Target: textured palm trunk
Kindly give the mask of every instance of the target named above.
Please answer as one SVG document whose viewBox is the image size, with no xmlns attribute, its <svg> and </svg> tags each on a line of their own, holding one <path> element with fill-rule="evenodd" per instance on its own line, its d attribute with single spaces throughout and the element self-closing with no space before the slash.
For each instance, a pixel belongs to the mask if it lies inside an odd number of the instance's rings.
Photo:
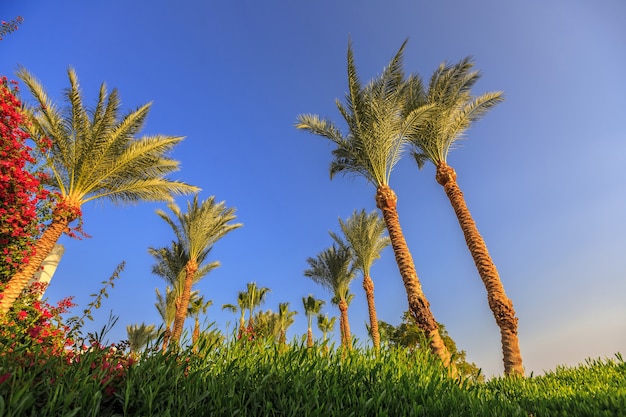
<svg viewBox="0 0 626 417">
<path fill-rule="evenodd" d="M 377 317 L 374 299 L 374 283 L 369 275 L 364 274 L 363 285 L 366 295 L 370 324 L 370 326 L 373 344 L 376 351 L 380 350 L 380 335 L 379 333 Z"/>
<path fill-rule="evenodd" d="M 176 310 L 171 339 L 174 344 L 179 344 L 182 333 L 184 327 L 184 323 L 188 313 L 188 309 L 191 291 L 195 274 L 198 268 L 197 262 L 194 259 L 190 259 L 185 266 L 185 279 L 183 291 L 176 305 Z"/>
<path fill-rule="evenodd" d="M 342 328 L 342 342 L 345 347 L 349 350 L 351 350 L 351 335 L 350 328 L 348 320 L 348 306 L 346 301 L 342 299 L 339 303 L 339 307 L 341 315 L 340 320 Z"/>
<path fill-rule="evenodd" d="M 164 355 L 166 351 L 171 337 L 171 330 L 169 326 L 165 328 L 162 346 L 162 352 Z"/>
<path fill-rule="evenodd" d="M 311 348 L 314 344 L 313 338 L 313 334 L 311 326 L 309 326 L 307 332 L 307 347 Z"/>
<path fill-rule="evenodd" d="M 245 320 L 244 316 L 241 316 L 239 324 L 238 335 L 238 339 L 240 339 L 242 338 L 246 328 L 245 325 Z"/>
<path fill-rule="evenodd" d="M 0 314 L 7 313 L 34 275 L 41 267 L 45 259 L 52 251 L 55 245 L 63 234 L 68 228 L 69 224 L 80 216 L 80 205 L 64 201 L 54 207 L 52 221 L 36 243 L 33 249 L 33 254 L 28 262 L 10 279 L 5 288 L 0 299 Z"/>
<path fill-rule="evenodd" d="M 503 355 L 505 375 L 523 375 L 524 372 L 518 337 L 518 321 L 511 300 L 507 297 L 498 272 L 490 256 L 483 238 L 479 232 L 469 210 L 456 180 L 456 171 L 444 162 L 440 162 L 437 167 L 436 178 L 437 182 L 443 186 L 454 210 L 464 235 L 466 242 L 487 292 L 489 306 L 493 313 L 497 324 L 500 329 Z"/>
<path fill-rule="evenodd" d="M 439 333 L 437 324 L 429 306 L 429 303 L 422 290 L 415 268 L 414 263 L 401 229 L 396 205 L 397 199 L 394 191 L 386 185 L 380 185 L 377 190 L 376 199 L 377 207 L 381 210 L 389 235 L 396 260 L 405 288 L 408 299 L 409 312 L 422 332 L 429 338 L 431 352 L 440 357 L 445 367 L 451 367 L 451 356 L 444 343 Z"/>
</svg>

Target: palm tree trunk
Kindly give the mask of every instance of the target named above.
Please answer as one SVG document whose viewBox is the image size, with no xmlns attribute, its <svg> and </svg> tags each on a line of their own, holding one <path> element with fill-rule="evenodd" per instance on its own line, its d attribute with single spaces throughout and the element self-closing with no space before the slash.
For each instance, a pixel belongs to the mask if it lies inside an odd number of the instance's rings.
<svg viewBox="0 0 626 417">
<path fill-rule="evenodd" d="M 200 332 L 199 325 L 199 321 L 198 317 L 195 318 L 194 329 L 192 335 L 192 349 L 193 353 L 198 351 L 197 341 L 198 342 Z"/>
<path fill-rule="evenodd" d="M 379 333 L 377 317 L 374 299 L 374 284 L 370 276 L 364 274 L 363 283 L 363 287 L 365 291 L 368 307 L 370 326 L 374 348 L 377 352 L 380 348 L 380 335 Z"/>
<path fill-rule="evenodd" d="M 394 191 L 386 185 L 380 185 L 377 190 L 376 199 L 377 207 L 381 210 L 389 235 L 394 253 L 405 288 L 408 299 L 409 312 L 422 332 L 429 338 L 431 352 L 440 357 L 445 367 L 451 367 L 451 356 L 444 343 L 439 333 L 437 324 L 429 306 L 429 303 L 422 290 L 415 268 L 414 263 L 401 229 L 396 205 L 397 199 Z"/>
<path fill-rule="evenodd" d="M 176 307 L 176 312 L 172 334 L 172 340 L 175 344 L 179 344 L 182 333 L 184 327 L 184 323 L 188 313 L 188 309 L 191 291 L 195 274 L 198 268 L 197 262 L 193 259 L 190 259 L 185 266 L 185 281 L 183 290 Z"/>
<path fill-rule="evenodd" d="M 10 279 L 5 288 L 0 299 L 0 315 L 7 313 L 34 275 L 41 267 L 45 259 L 52 251 L 55 245 L 66 230 L 71 222 L 80 216 L 80 206 L 76 204 L 73 205 L 65 201 L 61 201 L 54 207 L 52 221 L 36 243 L 33 249 L 33 254 L 28 262 Z"/>
<path fill-rule="evenodd" d="M 489 306 L 493 313 L 497 324 L 500 329 L 505 375 L 523 375 L 524 372 L 519 344 L 517 327 L 518 321 L 511 301 L 506 295 L 496 267 L 490 256 L 483 238 L 479 232 L 464 199 L 463 194 L 458 185 L 455 170 L 444 162 L 437 164 L 436 181 L 443 186 L 454 210 L 464 235 L 466 242 L 487 292 Z"/>
<path fill-rule="evenodd" d="M 162 352 L 164 355 L 166 351 L 171 337 L 171 331 L 169 326 L 165 328 L 162 346 Z"/>
<path fill-rule="evenodd" d="M 342 339 L 344 346 L 350 351 L 352 346 L 351 341 L 351 335 L 350 328 L 348 320 L 348 306 L 346 301 L 342 299 L 338 304 L 341 314 L 340 319 L 342 327 L 343 332 Z"/>
<path fill-rule="evenodd" d="M 307 347 L 309 348 L 313 347 L 314 343 L 313 338 L 313 334 L 311 326 L 309 326 L 307 332 Z"/>
</svg>

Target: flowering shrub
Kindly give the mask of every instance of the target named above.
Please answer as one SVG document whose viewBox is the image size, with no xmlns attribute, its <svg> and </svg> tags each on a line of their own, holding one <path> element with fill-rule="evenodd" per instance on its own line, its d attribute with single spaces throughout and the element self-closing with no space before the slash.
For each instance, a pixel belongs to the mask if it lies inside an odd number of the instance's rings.
<svg viewBox="0 0 626 417">
<path fill-rule="evenodd" d="M 28 262 L 33 251 L 34 241 L 40 232 L 47 208 L 44 203 L 50 193 L 43 188 L 42 181 L 46 179 L 43 173 L 33 173 L 36 162 L 32 148 L 26 145 L 29 136 L 23 127 L 27 124 L 27 119 L 16 96 L 18 90 L 16 82 L 9 82 L 6 77 L 0 77 L 0 248 L 0 282 L 6 282 L 24 264 Z"/>
<path fill-rule="evenodd" d="M 114 394 L 120 390 L 125 381 L 126 373 L 134 361 L 125 352 L 127 347 L 125 343 L 107 346 L 102 345 L 97 336 L 90 334 L 87 340 L 78 337 L 64 321 L 62 316 L 75 306 L 71 297 L 61 300 L 54 306 L 38 299 L 46 286 L 36 282 L 24 293 L 9 312 L 0 319 L 0 396 L 4 397 L 10 393 L 25 387 L 34 401 L 48 402 L 50 393 L 75 387 L 79 380 L 84 389 L 88 389 L 101 398 L 103 407 L 114 402 Z"/>
<path fill-rule="evenodd" d="M 19 25 L 23 22 L 23 16 L 19 16 L 13 20 L 9 21 L 10 22 L 2 21 L 0 23 L 0 40 L 2 40 L 4 36 L 5 35 L 10 33 L 18 29 Z"/>
</svg>

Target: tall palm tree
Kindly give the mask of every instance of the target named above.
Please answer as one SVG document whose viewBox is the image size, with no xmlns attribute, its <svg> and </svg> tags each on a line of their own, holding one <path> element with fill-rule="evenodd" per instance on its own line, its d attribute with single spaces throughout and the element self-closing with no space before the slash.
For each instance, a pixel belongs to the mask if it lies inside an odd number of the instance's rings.
<svg viewBox="0 0 626 417">
<path fill-rule="evenodd" d="M 314 315 L 318 315 L 322 307 L 325 303 L 325 301 L 316 298 L 311 294 L 306 297 L 302 298 L 303 305 L 307 319 L 308 324 L 307 335 L 307 347 L 313 347 L 314 343 L 313 339 L 312 324 Z"/>
<path fill-rule="evenodd" d="M 167 179 L 167 175 L 178 169 L 180 163 L 166 156 L 183 138 L 163 135 L 137 137 L 145 123 L 151 104 L 144 105 L 120 118 L 121 102 L 116 89 L 108 95 L 105 83 L 101 85 L 97 103 L 93 110 L 86 110 L 76 73 L 71 67 L 68 71 L 70 86 L 64 93 L 68 106 L 60 108 L 50 99 L 39 81 L 23 67 L 17 73 L 35 99 L 37 106 L 26 108 L 30 121 L 29 133 L 38 145 L 50 141 L 51 146 L 46 152 L 45 168 L 50 177 L 48 187 L 58 195 L 53 204 L 51 221 L 35 245 L 35 251 L 29 262 L 11 278 L 4 291 L 0 304 L 0 314 L 6 313 L 49 254 L 63 233 L 69 231 L 69 224 L 80 218 L 82 205 L 93 200 L 107 199 L 117 203 L 135 203 L 141 201 L 173 201 L 172 195 L 198 192 L 198 188 L 184 183 Z"/>
<path fill-rule="evenodd" d="M 323 315 L 318 313 L 317 320 L 318 329 L 322 332 L 323 336 L 324 351 L 328 352 L 328 347 L 326 343 L 327 339 L 327 334 L 333 331 L 335 322 L 336 322 L 336 316 L 329 319 L 328 314 Z"/>
<path fill-rule="evenodd" d="M 387 228 L 396 260 L 407 294 L 409 311 L 430 341 L 430 349 L 443 360 L 445 367 L 450 365 L 450 356 L 438 331 L 438 327 L 418 278 L 412 257 L 401 229 L 397 209 L 397 197 L 389 185 L 390 176 L 407 143 L 407 135 L 414 127 L 428 116 L 429 106 L 421 105 L 423 87 L 419 77 L 413 76 L 405 80 L 402 65 L 405 42 L 380 76 L 363 86 L 357 74 L 351 44 L 348 48 L 348 81 L 349 91 L 346 95 L 347 105 L 336 102 L 339 111 L 347 123 L 349 131 L 346 136 L 330 121 L 311 114 L 298 115 L 296 127 L 324 137 L 332 141 L 337 147 L 332 151 L 333 159 L 330 165 L 330 174 L 332 179 L 337 173 L 361 175 L 376 187 L 376 204 L 381 211 Z"/>
<path fill-rule="evenodd" d="M 143 348 L 145 348 L 156 336 L 155 325 L 147 325 L 143 322 L 141 325 L 135 324 L 127 326 L 127 334 L 129 343 L 129 347 L 132 354 L 136 358 Z"/>
<path fill-rule="evenodd" d="M 235 313 L 240 312 L 239 326 L 238 333 L 238 338 L 241 338 L 245 330 L 245 314 L 248 308 L 247 304 L 246 293 L 242 291 L 238 292 L 237 304 L 223 304 L 222 307 L 223 310 L 227 309 Z"/>
<path fill-rule="evenodd" d="M 188 314 L 194 318 L 194 328 L 192 334 L 192 342 L 193 350 L 196 351 L 198 347 L 197 344 L 199 338 L 200 332 L 199 316 L 206 313 L 209 307 L 213 304 L 212 300 L 205 301 L 204 296 L 199 296 L 191 301 L 188 310 Z"/>
<path fill-rule="evenodd" d="M 388 236 L 383 235 L 386 229 L 384 222 L 376 212 L 372 212 L 368 214 L 363 209 L 359 212 L 355 211 L 345 222 L 339 218 L 340 226 L 346 241 L 354 256 L 354 265 L 357 270 L 360 270 L 363 275 L 363 287 L 366 294 L 370 323 L 370 330 L 375 351 L 380 349 L 380 337 L 374 299 L 374 284 L 370 276 L 370 270 L 375 260 L 380 258 L 382 250 L 390 244 L 390 240 Z M 341 245 L 346 245 L 342 238 L 331 231 L 331 235 L 336 242 Z"/>
<path fill-rule="evenodd" d="M 236 218 L 234 208 L 227 208 L 224 202 L 217 203 L 213 195 L 200 203 L 197 193 L 191 202 L 187 203 L 187 212 L 183 213 L 175 203 L 168 204 L 168 208 L 173 212 L 173 218 L 161 210 L 157 210 L 157 214 L 173 229 L 178 243 L 181 247 L 186 261 L 184 269 L 184 286 L 176 307 L 176 315 L 173 326 L 172 339 L 175 343 L 179 342 L 187 315 L 191 290 L 197 272 L 203 262 L 216 242 L 230 232 L 242 226 L 240 223 L 230 223 Z"/>
<path fill-rule="evenodd" d="M 337 305 L 340 311 L 340 325 L 342 346 L 349 349 L 351 348 L 351 339 L 350 328 L 348 318 L 348 307 L 353 295 L 349 293 L 349 287 L 351 282 L 355 277 L 354 267 L 352 264 L 352 255 L 350 249 L 344 246 L 340 246 L 333 244 L 331 247 L 321 252 L 314 258 L 308 258 L 307 262 L 311 268 L 304 271 L 304 275 L 310 278 L 315 282 L 330 290 L 333 295 L 332 302 Z"/>
<path fill-rule="evenodd" d="M 167 320 L 165 314 L 161 314 L 166 325 L 162 349 L 166 350 L 172 335 L 172 326 L 175 320 L 176 308 L 181 302 L 181 296 L 184 290 L 185 280 L 185 266 L 188 261 L 188 257 L 181 242 L 172 241 L 171 246 L 156 249 L 151 247 L 147 251 L 154 257 L 155 261 L 152 267 L 152 273 L 164 279 L 167 283 L 165 298 L 162 297 L 157 289 L 157 309 L 167 311 Z M 208 251 L 202 255 L 201 264 L 194 277 L 193 284 L 198 282 L 214 269 L 221 264 L 217 261 L 202 263 L 208 254 Z M 196 299 L 198 295 L 197 290 L 190 293 L 190 303 Z"/>
<path fill-rule="evenodd" d="M 288 328 L 294 323 L 295 319 L 294 316 L 298 313 L 295 311 L 289 311 L 289 302 L 279 303 L 279 309 L 277 315 L 277 323 L 276 323 L 278 335 L 278 343 L 283 346 L 287 345 L 286 344 L 286 333 Z"/>
<path fill-rule="evenodd" d="M 448 153 L 457 141 L 463 139 L 464 134 L 474 121 L 478 120 L 492 108 L 503 100 L 503 92 L 490 92 L 477 96 L 472 96 L 471 89 L 480 77 L 480 72 L 473 70 L 473 61 L 468 57 L 453 65 L 441 64 L 431 78 L 426 96 L 428 104 L 432 106 L 431 114 L 426 123 L 421 124 L 411 132 L 410 137 L 416 148 L 413 154 L 420 169 L 427 159 L 436 166 L 436 180 L 443 188 L 451 203 L 465 237 L 466 242 L 487 292 L 489 305 L 500 328 L 505 370 L 506 374 L 524 374 L 518 338 L 517 319 L 511 300 L 506 296 L 499 274 L 467 206 L 464 198 L 456 179 L 456 172 L 447 162 Z"/>
</svg>

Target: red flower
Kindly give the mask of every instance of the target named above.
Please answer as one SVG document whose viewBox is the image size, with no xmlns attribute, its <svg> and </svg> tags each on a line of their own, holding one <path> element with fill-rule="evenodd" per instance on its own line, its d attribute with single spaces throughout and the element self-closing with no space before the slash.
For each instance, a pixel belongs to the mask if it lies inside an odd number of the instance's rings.
<svg viewBox="0 0 626 417">
<path fill-rule="evenodd" d="M 28 315 L 28 313 L 26 311 L 22 310 L 18 313 L 18 320 L 22 321 L 26 319 Z"/>
<path fill-rule="evenodd" d="M 6 374 L 0 376 L 0 384 L 4 383 L 5 381 L 11 377 L 11 375 L 10 373 L 6 373 Z"/>
</svg>

